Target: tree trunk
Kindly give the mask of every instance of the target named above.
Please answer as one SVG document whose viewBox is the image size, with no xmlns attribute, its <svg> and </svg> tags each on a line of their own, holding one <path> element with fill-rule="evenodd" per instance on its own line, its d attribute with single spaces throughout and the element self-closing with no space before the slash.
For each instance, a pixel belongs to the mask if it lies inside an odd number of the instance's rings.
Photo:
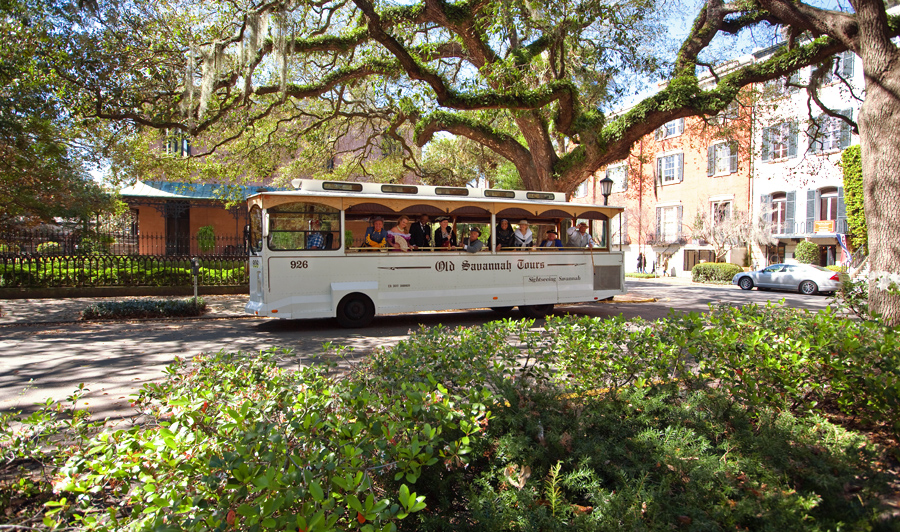
<svg viewBox="0 0 900 532">
<path fill-rule="evenodd" d="M 900 292 L 891 293 L 879 287 L 878 280 L 884 276 L 900 273 L 900 168 L 900 91 L 900 69 L 896 65 L 886 69 L 869 68 L 864 53 L 864 65 L 866 76 L 866 96 L 858 119 L 861 145 L 865 212 L 867 217 L 870 261 L 869 302 L 871 311 L 882 315 L 886 322 L 892 325 L 900 325 Z"/>
</svg>

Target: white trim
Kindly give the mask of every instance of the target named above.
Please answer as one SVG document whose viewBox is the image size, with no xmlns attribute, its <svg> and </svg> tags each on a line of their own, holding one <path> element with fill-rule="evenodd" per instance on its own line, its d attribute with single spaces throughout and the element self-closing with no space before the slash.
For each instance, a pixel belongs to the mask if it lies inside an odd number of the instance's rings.
<svg viewBox="0 0 900 532">
<path fill-rule="evenodd" d="M 714 196 L 710 196 L 707 200 L 711 202 L 718 201 L 722 201 L 729 200 L 733 201 L 735 197 L 736 196 L 732 193 L 733 194 L 723 194 Z"/>
</svg>

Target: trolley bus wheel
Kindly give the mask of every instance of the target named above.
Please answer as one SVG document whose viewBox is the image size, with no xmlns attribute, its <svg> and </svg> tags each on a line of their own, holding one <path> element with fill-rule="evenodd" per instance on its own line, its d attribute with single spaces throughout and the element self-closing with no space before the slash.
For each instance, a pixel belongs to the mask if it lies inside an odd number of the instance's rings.
<svg viewBox="0 0 900 532">
<path fill-rule="evenodd" d="M 552 304 L 544 304 L 542 305 L 520 305 L 519 308 L 524 315 L 529 318 L 538 319 L 546 317 L 546 315 L 552 312 L 554 305 Z"/>
<path fill-rule="evenodd" d="M 504 306 L 502 307 L 490 307 L 492 311 L 497 312 L 495 313 L 505 314 L 510 312 L 515 307 L 511 306 Z"/>
<path fill-rule="evenodd" d="M 349 328 L 360 328 L 369 325 L 375 316 L 375 310 L 374 305 L 371 300 L 366 295 L 355 293 L 357 294 L 349 294 L 342 299 L 337 308 L 337 321 L 342 327 Z"/>
</svg>

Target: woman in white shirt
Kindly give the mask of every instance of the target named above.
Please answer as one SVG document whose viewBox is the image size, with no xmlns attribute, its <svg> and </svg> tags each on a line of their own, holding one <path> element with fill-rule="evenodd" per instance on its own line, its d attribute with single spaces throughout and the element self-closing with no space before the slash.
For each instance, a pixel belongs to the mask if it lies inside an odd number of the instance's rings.
<svg viewBox="0 0 900 532">
<path fill-rule="evenodd" d="M 514 233 L 515 243 L 515 247 L 522 248 L 534 246 L 532 230 L 530 230 L 528 221 L 523 219 L 519 221 L 518 228 Z"/>
</svg>

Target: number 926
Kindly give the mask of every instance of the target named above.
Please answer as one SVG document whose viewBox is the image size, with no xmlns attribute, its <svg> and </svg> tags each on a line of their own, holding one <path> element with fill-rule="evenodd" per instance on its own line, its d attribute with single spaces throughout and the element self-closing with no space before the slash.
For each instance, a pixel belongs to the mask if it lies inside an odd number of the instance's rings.
<svg viewBox="0 0 900 532">
<path fill-rule="evenodd" d="M 299 260 L 295 261 L 290 261 L 290 265 L 291 269 L 304 269 L 308 268 L 308 261 L 304 260 Z"/>
</svg>

